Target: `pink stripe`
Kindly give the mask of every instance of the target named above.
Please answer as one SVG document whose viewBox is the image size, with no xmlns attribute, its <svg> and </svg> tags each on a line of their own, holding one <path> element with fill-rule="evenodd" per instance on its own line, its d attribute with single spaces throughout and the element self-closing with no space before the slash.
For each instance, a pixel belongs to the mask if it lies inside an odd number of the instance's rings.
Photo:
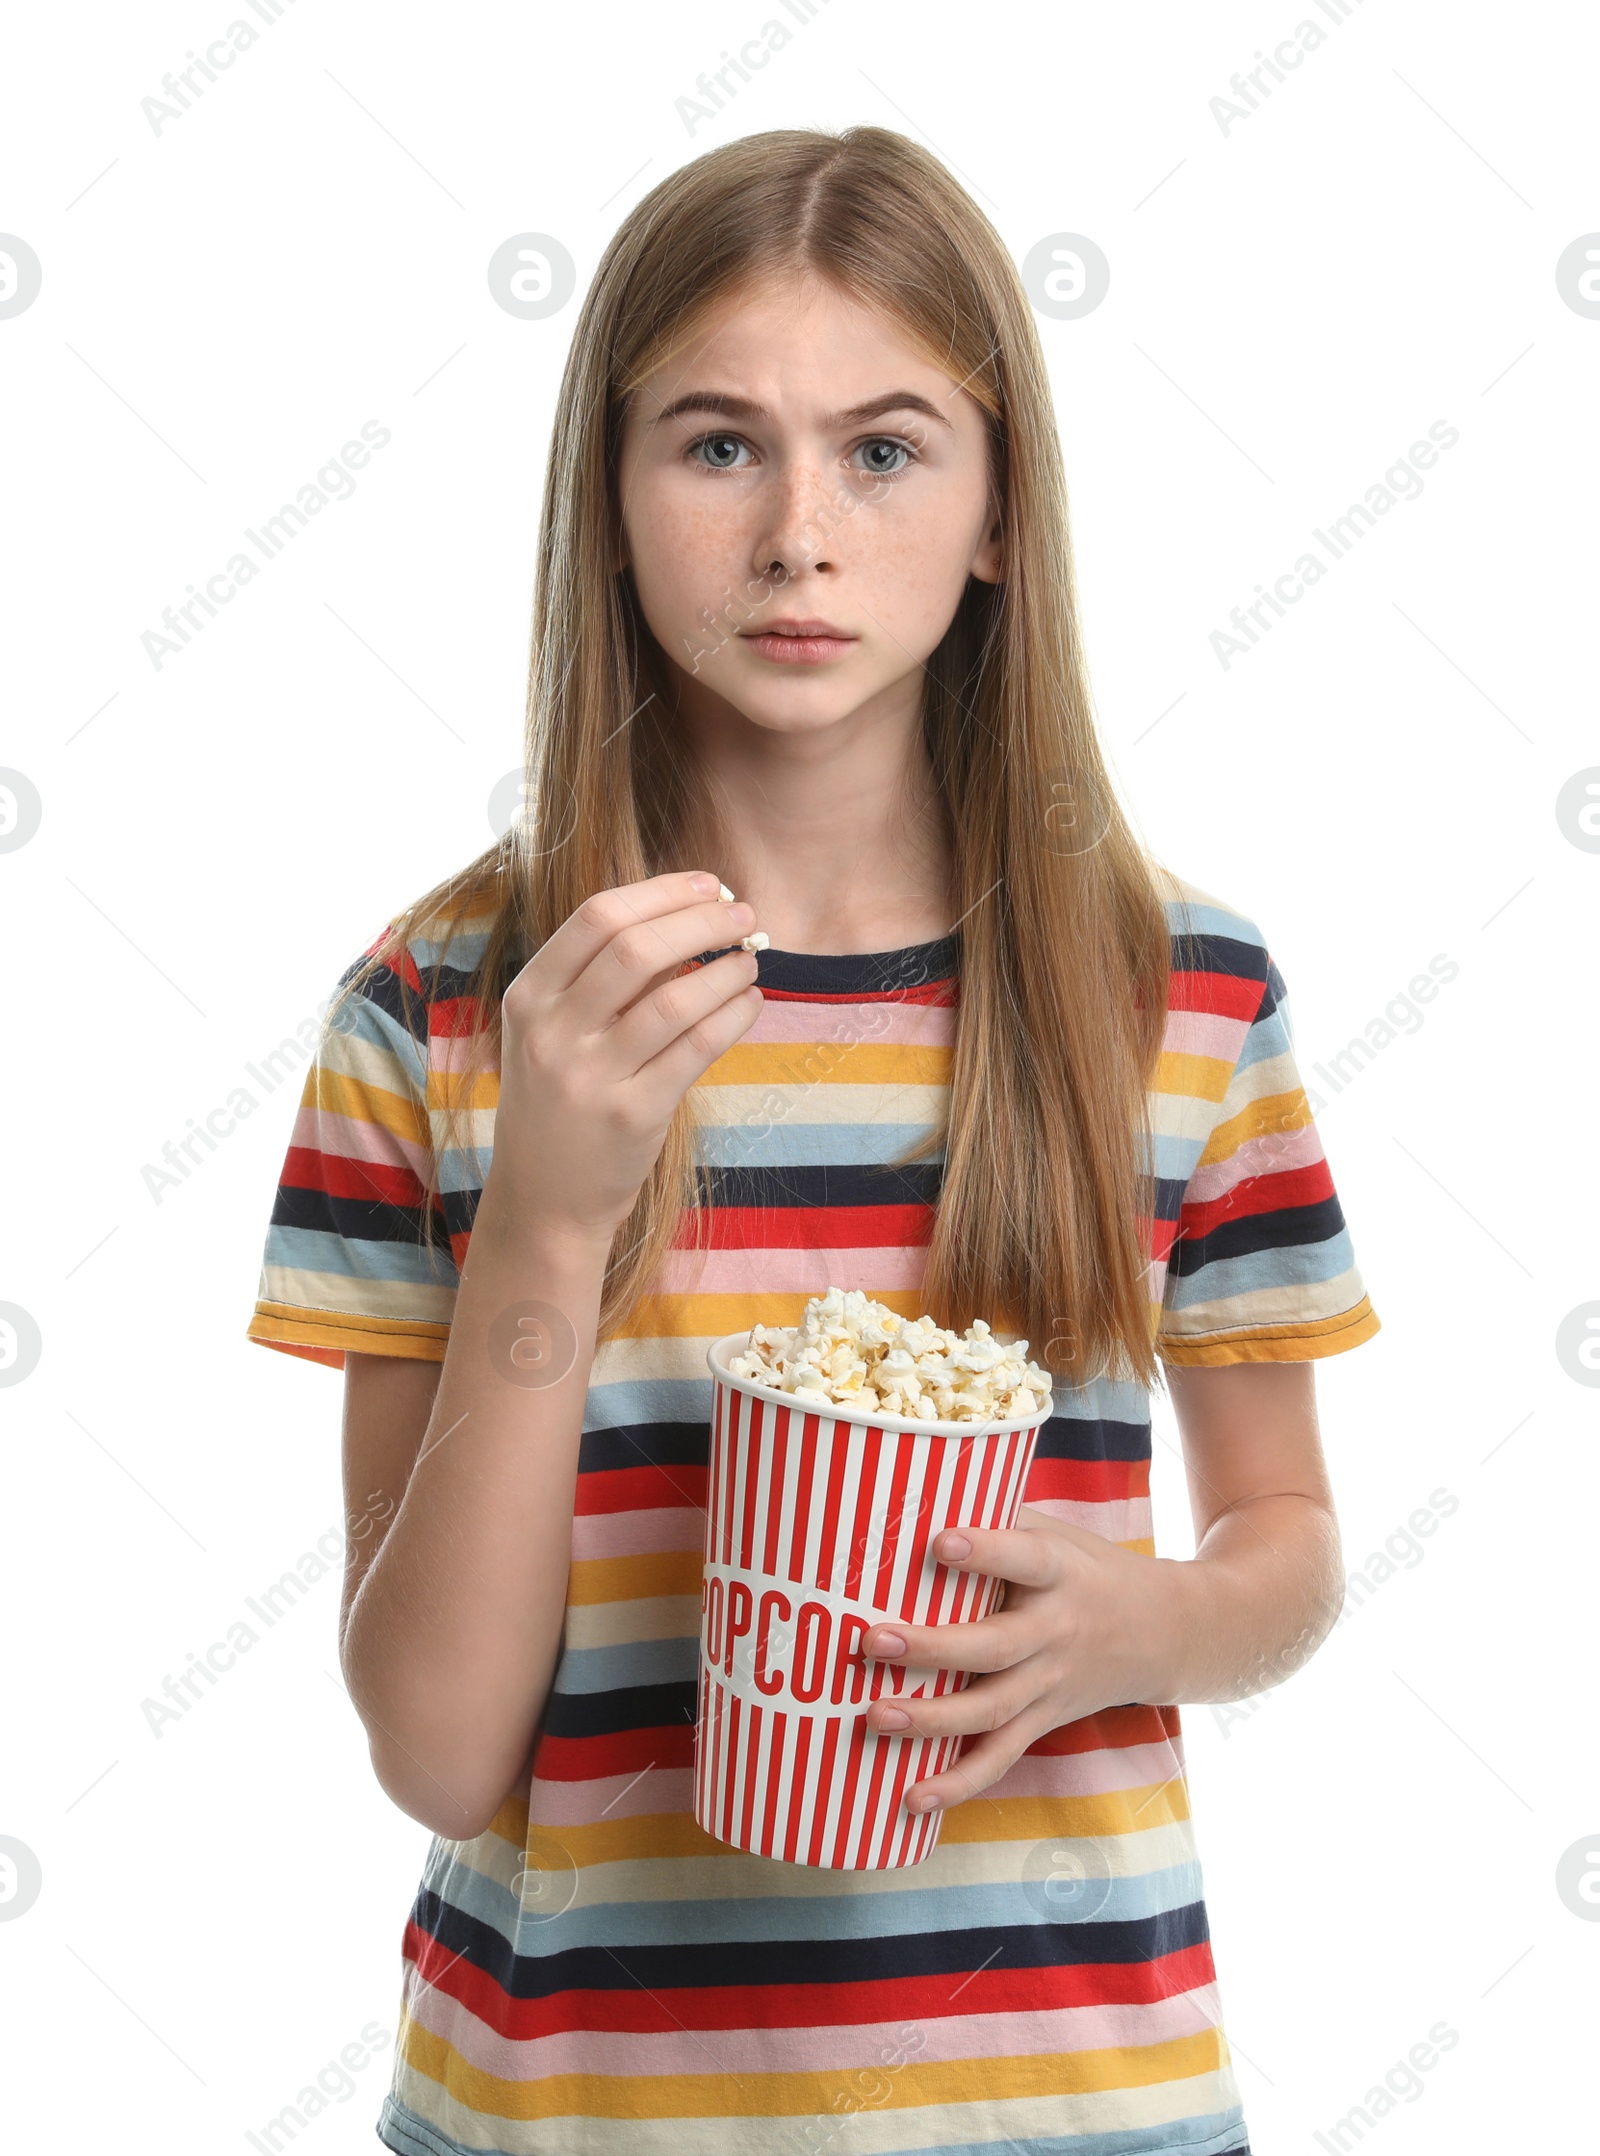
<svg viewBox="0 0 1600 2156">
<path fill-rule="evenodd" d="M 946 2062 L 972 2061 L 975 2086 L 981 2087 L 995 2057 L 1045 2058 L 1119 2048 L 1131 2051 L 1204 2033 L 1220 2022 L 1217 1986 L 1208 1984 L 1145 2004 L 1067 2008 L 1026 2013 L 927 2015 L 916 2023 L 926 2042 L 908 2056 L 904 2044 L 904 2022 L 718 2030 L 717 2034 L 744 2071 L 842 2072 L 863 2069 L 882 2074 L 886 2057 Z M 517 2043 L 503 2038 L 444 1993 L 418 1982 L 410 2006 L 420 2024 L 447 2041 L 470 2066 L 508 2081 L 524 2081 L 562 2073 L 650 2077 L 702 2075 L 706 2070 L 704 2039 L 697 2031 L 640 2032 L 608 2031 L 599 2045 L 590 2031 L 570 2031 Z"/>
<path fill-rule="evenodd" d="M 1242 1142 L 1228 1158 L 1211 1162 L 1196 1170 L 1185 1192 L 1186 1202 L 1204 1203 L 1216 1201 L 1245 1179 L 1314 1166 L 1324 1158 L 1324 1151 L 1314 1123 L 1293 1130 L 1256 1137 Z"/>
<path fill-rule="evenodd" d="M 574 1518 L 571 1555 L 574 1562 L 668 1552 L 703 1553 L 705 1519 L 702 1510 L 667 1505 L 662 1508 L 604 1514 L 581 1514 Z"/>
<path fill-rule="evenodd" d="M 1213 1059 L 1233 1065 L 1236 1061 L 1248 1028 L 1248 1023 L 1220 1012 L 1169 1010 L 1162 1044 L 1164 1052 Z"/>
<path fill-rule="evenodd" d="M 683 1246 L 668 1251 L 657 1279 L 659 1294 L 821 1294 L 830 1286 L 868 1285 L 876 1296 L 888 1291 L 916 1291 L 921 1286 L 927 1259 L 927 1247 L 884 1244 L 819 1249 L 762 1247 L 695 1250 Z"/>
<path fill-rule="evenodd" d="M 1181 1747 L 1161 1741 L 1058 1755 L 1024 1754 L 986 1794 L 1010 1797 L 1075 1797 L 1154 1788 L 1182 1772 Z M 550 1828 L 692 1809 L 694 1776 L 689 1768 L 659 1768 L 638 1776 L 623 1774 L 575 1782 L 548 1780 L 536 1783 L 537 1807 L 530 1823 Z M 799 1745 L 807 1742 L 808 1720 L 797 1716 Z M 1153 1806 L 1147 1817 L 1132 1821 L 1133 1830 L 1156 1823 Z M 1004 1839 L 996 1821 L 996 1839 Z"/>
<path fill-rule="evenodd" d="M 1153 1527 L 1151 1500 L 1147 1498 L 1086 1502 L 1059 1499 L 1029 1500 L 1031 1509 L 1078 1526 L 1116 1544 L 1150 1539 Z"/>
<path fill-rule="evenodd" d="M 821 1005 L 768 1000 L 740 1045 L 810 1043 L 835 1052 L 858 1041 L 865 1045 L 948 1047 L 954 1040 L 954 1008 L 901 1001 Z M 835 1072 L 830 1064 L 821 1066 L 848 1083 L 848 1054 Z M 810 1084 L 809 1076 L 788 1080 L 760 1080 L 762 1084 Z"/>
<path fill-rule="evenodd" d="M 436 1033 L 430 1036 L 429 1049 L 429 1068 L 435 1071 L 452 1072 L 466 1068 L 472 1036 L 468 1034 L 454 1035 Z M 495 1068 L 491 1060 L 481 1067 Z"/>
<path fill-rule="evenodd" d="M 428 1152 L 426 1146 L 406 1139 L 377 1123 L 308 1105 L 297 1109 L 290 1142 L 293 1147 L 351 1160 L 368 1161 L 392 1167 L 398 1153 L 421 1181 L 426 1181 Z"/>
</svg>

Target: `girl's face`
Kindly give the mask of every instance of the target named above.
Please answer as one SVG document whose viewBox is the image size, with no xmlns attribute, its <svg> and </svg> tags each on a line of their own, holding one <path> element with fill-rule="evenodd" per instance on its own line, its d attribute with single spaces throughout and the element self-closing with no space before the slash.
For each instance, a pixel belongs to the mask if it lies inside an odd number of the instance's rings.
<svg viewBox="0 0 1600 2156">
<path fill-rule="evenodd" d="M 920 711 L 921 668 L 948 629 L 969 577 L 998 581 L 1001 540 L 988 482 L 985 414 L 965 389 L 914 350 L 891 322 L 816 278 L 750 286 L 719 304 L 687 347 L 645 378 L 628 407 L 621 448 L 622 563 L 630 566 L 646 624 L 678 671 L 681 705 L 693 715 L 731 706 L 758 728 L 784 734 L 817 731 L 865 709 Z"/>
</svg>

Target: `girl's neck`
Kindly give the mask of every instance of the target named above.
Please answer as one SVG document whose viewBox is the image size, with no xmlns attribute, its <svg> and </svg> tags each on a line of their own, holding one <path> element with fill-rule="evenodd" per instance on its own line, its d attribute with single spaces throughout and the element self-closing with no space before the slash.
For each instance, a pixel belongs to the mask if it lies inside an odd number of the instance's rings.
<svg viewBox="0 0 1600 2156">
<path fill-rule="evenodd" d="M 679 720 L 693 746 L 724 832 L 720 860 L 705 860 L 754 912 L 773 949 L 822 955 L 889 951 L 939 939 L 952 928 L 949 836 L 922 735 L 920 708 L 873 717 L 864 712 L 822 728 L 777 733 L 723 707 L 723 712 L 680 710 Z"/>
</svg>

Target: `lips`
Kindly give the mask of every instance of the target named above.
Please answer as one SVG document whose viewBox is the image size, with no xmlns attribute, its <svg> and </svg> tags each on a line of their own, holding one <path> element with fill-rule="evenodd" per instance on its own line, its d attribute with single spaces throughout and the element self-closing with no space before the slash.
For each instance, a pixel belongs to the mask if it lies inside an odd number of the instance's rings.
<svg viewBox="0 0 1600 2156">
<path fill-rule="evenodd" d="M 758 629 L 742 631 L 741 636 L 751 649 L 765 659 L 781 664 L 818 664 L 839 659 L 846 655 L 858 639 L 835 625 L 818 619 L 787 619 L 767 623 Z"/>
</svg>

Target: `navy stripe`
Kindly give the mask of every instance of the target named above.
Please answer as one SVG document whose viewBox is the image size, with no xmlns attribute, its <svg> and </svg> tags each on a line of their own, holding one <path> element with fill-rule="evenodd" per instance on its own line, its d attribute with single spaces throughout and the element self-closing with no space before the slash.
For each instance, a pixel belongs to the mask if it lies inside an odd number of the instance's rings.
<svg viewBox="0 0 1600 2156">
<path fill-rule="evenodd" d="M 679 1989 L 780 1986 L 873 1982 L 894 1983 L 921 1976 L 965 1976 L 982 1967 L 1008 1971 L 1094 1965 L 1136 1966 L 1210 1941 L 1205 1908 L 1200 1901 L 1141 1919 L 1018 1926 L 817 1939 L 722 1940 L 706 1944 L 635 1945 L 620 1950 L 591 1947 L 538 1956 L 518 1955 L 504 1935 L 423 1888 L 413 1905 L 412 1920 L 447 1953 L 467 1960 L 513 1998 L 549 1997 L 563 1992 L 637 1989 L 663 1993 Z M 761 2025 L 760 2007 L 752 2000 L 751 2023 Z"/>
<path fill-rule="evenodd" d="M 788 1166 L 781 1168 L 706 1168 L 709 1201 L 714 1207 L 746 1210 L 893 1205 L 932 1205 L 937 1201 L 942 1184 L 942 1162 L 917 1161 L 900 1166 L 891 1163 L 856 1166 Z"/>
<path fill-rule="evenodd" d="M 1328 1242 L 1345 1230 L 1346 1223 L 1336 1193 L 1313 1204 L 1224 1219 L 1208 1232 L 1196 1237 L 1182 1235 L 1174 1242 L 1169 1258 L 1169 1271 L 1179 1277 L 1190 1277 L 1209 1263 L 1252 1256 L 1259 1253 Z"/>
</svg>

